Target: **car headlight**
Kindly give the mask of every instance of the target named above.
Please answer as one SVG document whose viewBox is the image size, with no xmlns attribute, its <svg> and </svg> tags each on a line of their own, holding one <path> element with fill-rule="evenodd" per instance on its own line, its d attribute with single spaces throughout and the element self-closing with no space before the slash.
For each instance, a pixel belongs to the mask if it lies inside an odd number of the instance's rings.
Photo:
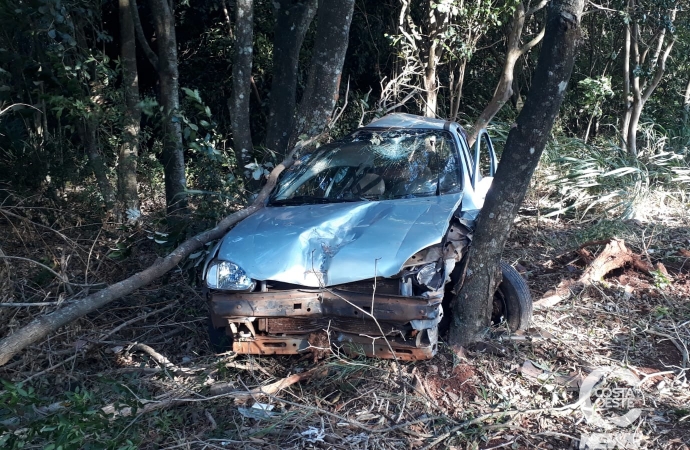
<svg viewBox="0 0 690 450">
<path fill-rule="evenodd" d="M 255 281 L 248 277 L 244 270 L 234 263 L 227 261 L 215 261 L 210 264 L 206 274 L 206 283 L 209 288 L 214 289 L 234 290 L 238 291 L 253 290 L 256 284 Z"/>
</svg>

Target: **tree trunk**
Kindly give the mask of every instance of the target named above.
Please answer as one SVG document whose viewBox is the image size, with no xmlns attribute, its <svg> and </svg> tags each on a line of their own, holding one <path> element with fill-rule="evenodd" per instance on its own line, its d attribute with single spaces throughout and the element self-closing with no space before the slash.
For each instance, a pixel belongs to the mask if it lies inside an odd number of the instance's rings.
<svg viewBox="0 0 690 450">
<path fill-rule="evenodd" d="M 150 0 L 158 46 L 158 72 L 160 84 L 160 102 L 163 108 L 162 128 L 164 133 L 163 140 L 162 162 L 164 167 L 166 202 L 168 214 L 183 213 L 186 209 L 186 182 L 183 146 L 181 128 L 177 115 L 180 108 L 179 95 L 179 81 L 174 12 L 167 0 Z"/>
<path fill-rule="evenodd" d="M 544 35 L 544 29 L 534 38 L 522 48 L 520 46 L 520 40 L 524 27 L 525 20 L 545 5 L 538 6 L 525 12 L 524 4 L 520 3 L 517 6 L 512 19 L 511 28 L 507 41 L 507 47 L 505 60 L 502 72 L 493 96 L 489 103 L 482 112 L 475 122 L 468 139 L 470 147 L 474 145 L 479 131 L 487 126 L 493 118 L 510 98 L 512 94 L 512 87 L 514 79 L 514 72 L 515 66 L 519 58 L 540 42 Z"/>
<path fill-rule="evenodd" d="M 83 119 L 81 130 L 81 136 L 89 161 L 89 163 L 93 171 L 107 211 L 111 211 L 115 204 L 115 198 L 112 186 L 107 175 L 108 170 L 106 162 L 100 152 L 99 148 L 97 135 L 98 121 L 95 117 L 90 116 Z"/>
<path fill-rule="evenodd" d="M 690 80 L 689 78 L 686 88 L 684 96 L 683 109 L 684 120 L 686 121 L 688 120 L 688 116 L 690 112 Z"/>
<path fill-rule="evenodd" d="M 437 76 L 436 69 L 439 57 L 437 56 L 437 52 L 439 51 L 436 39 L 433 39 L 428 52 L 428 59 L 424 75 L 423 81 L 426 97 L 424 108 L 424 116 L 433 118 L 437 118 L 437 101 L 438 95 Z"/>
<path fill-rule="evenodd" d="M 629 23 L 625 23 L 624 53 L 623 60 L 623 101 L 624 115 L 622 119 L 621 132 L 621 148 L 627 149 L 628 136 L 631 112 L 630 85 L 630 61 L 631 39 L 631 27 Z M 632 11 L 634 7 L 634 0 L 628 0 L 628 14 L 632 16 Z"/>
<path fill-rule="evenodd" d="M 297 147 L 270 174 L 265 185 L 250 207 L 236 212 L 220 221 L 217 226 L 210 230 L 205 231 L 187 240 L 164 258 L 160 258 L 152 265 L 146 269 L 126 279 L 48 314 L 39 316 L 28 324 L 0 341 L 0 366 L 6 364 L 13 356 L 35 343 L 43 339 L 63 326 L 72 322 L 150 283 L 176 267 L 189 255 L 211 241 L 222 238 L 231 226 L 264 207 L 265 202 L 283 170 L 288 168 L 294 163 L 294 156 L 302 147 Z M 303 145 L 310 145 L 313 140 Z"/>
<path fill-rule="evenodd" d="M 343 65 L 348 44 L 349 32 L 355 0 L 320 0 L 317 15 L 317 26 L 315 42 L 307 86 L 301 101 L 290 143 L 296 143 L 301 135 L 312 136 L 318 135 L 328 123 L 337 99 L 340 79 Z"/>
<path fill-rule="evenodd" d="M 122 144 L 120 148 L 117 170 L 118 178 L 118 197 L 120 220 L 125 217 L 128 210 L 139 211 L 139 203 L 137 185 L 137 169 L 138 143 L 140 127 L 141 111 L 138 105 L 140 100 L 139 93 L 135 33 L 131 7 L 129 0 L 119 0 L 119 10 L 121 41 L 121 57 L 123 77 L 123 88 L 126 108 L 123 120 L 123 128 L 124 134 Z"/>
<path fill-rule="evenodd" d="M 451 345 L 462 346 L 478 340 L 490 324 L 492 298 L 500 279 L 499 264 L 502 251 L 515 217 L 527 191 L 532 175 L 538 163 L 564 96 L 573 67 L 577 44 L 580 37 L 580 20 L 585 0 L 557 0 L 549 5 L 545 36 L 530 92 L 523 108 L 516 121 L 516 126 L 510 131 L 497 173 L 478 218 L 474 238 L 467 257 L 468 261 L 464 281 L 452 305 L 453 313 L 449 335 Z"/>
<path fill-rule="evenodd" d="M 266 141 L 266 147 L 280 155 L 284 155 L 287 150 L 295 114 L 296 100 L 296 90 L 298 77 L 299 54 L 306 33 L 317 11 L 317 0 L 278 0 L 274 2 L 275 8 L 275 19 L 273 49 L 273 77 L 269 105 L 268 127 Z"/>
<path fill-rule="evenodd" d="M 250 162 L 253 151 L 252 137 L 250 126 L 250 103 L 252 68 L 253 46 L 253 15 L 254 7 L 253 0 L 237 0 L 235 8 L 236 13 L 235 30 L 235 54 L 232 68 L 233 84 L 233 93 L 231 103 L 231 119 L 233 134 L 234 151 L 239 164 L 242 169 Z"/>
<path fill-rule="evenodd" d="M 457 79 L 454 81 L 454 72 L 451 73 L 451 81 L 449 84 L 450 98 L 450 120 L 457 121 L 463 92 L 462 91 L 464 83 L 466 68 L 467 64 L 467 60 L 463 58 L 461 62 L 458 64 Z"/>
</svg>

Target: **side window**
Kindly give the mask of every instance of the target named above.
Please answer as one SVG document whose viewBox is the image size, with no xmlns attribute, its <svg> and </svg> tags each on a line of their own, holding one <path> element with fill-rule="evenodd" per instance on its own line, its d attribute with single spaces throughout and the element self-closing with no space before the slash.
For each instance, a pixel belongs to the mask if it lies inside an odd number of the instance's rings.
<svg viewBox="0 0 690 450">
<path fill-rule="evenodd" d="M 491 157 L 492 153 L 489 143 L 488 138 L 488 134 L 483 133 L 479 142 L 480 143 L 479 162 L 479 172 L 481 178 L 494 176 L 492 165 Z"/>
<path fill-rule="evenodd" d="M 496 164 L 495 155 L 491 141 L 486 130 L 482 129 L 479 134 L 472 150 L 473 154 L 472 184 L 475 190 L 483 178 L 493 178 L 495 174 Z"/>
</svg>

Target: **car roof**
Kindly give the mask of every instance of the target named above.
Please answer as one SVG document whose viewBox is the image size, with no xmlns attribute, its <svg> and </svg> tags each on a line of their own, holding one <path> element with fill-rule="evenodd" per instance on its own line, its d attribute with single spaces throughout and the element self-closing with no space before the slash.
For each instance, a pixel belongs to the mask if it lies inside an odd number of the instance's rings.
<svg viewBox="0 0 690 450">
<path fill-rule="evenodd" d="M 392 113 L 371 122 L 364 128 L 401 128 L 424 129 L 448 129 L 454 122 L 445 120 L 404 113 Z M 461 125 L 456 125 L 462 129 Z"/>
</svg>

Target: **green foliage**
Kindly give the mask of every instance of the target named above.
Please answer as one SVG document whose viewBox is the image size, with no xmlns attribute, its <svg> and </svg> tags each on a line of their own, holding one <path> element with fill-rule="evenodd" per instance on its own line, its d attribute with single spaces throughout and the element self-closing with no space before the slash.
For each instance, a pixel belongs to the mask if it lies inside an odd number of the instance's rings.
<svg viewBox="0 0 690 450">
<path fill-rule="evenodd" d="M 43 398 L 33 387 L 1 380 L 3 385 L 0 394 L 0 448 L 9 450 L 34 447 L 38 446 L 48 450 L 95 449 L 132 450 L 138 448 L 139 437 L 136 427 L 130 427 L 130 419 L 109 417 L 102 410 L 102 397 L 95 392 L 78 387 L 71 391 L 64 392 L 60 400 Z M 137 405 L 131 399 L 131 394 L 126 394 L 122 397 L 129 399 L 132 407 Z"/>
<path fill-rule="evenodd" d="M 613 97 L 614 93 L 611 87 L 611 76 L 603 76 L 594 79 L 588 77 L 578 83 L 579 88 L 583 91 L 583 109 L 591 115 L 595 117 L 600 117 L 603 113 L 601 105 L 607 98 Z"/>
</svg>

